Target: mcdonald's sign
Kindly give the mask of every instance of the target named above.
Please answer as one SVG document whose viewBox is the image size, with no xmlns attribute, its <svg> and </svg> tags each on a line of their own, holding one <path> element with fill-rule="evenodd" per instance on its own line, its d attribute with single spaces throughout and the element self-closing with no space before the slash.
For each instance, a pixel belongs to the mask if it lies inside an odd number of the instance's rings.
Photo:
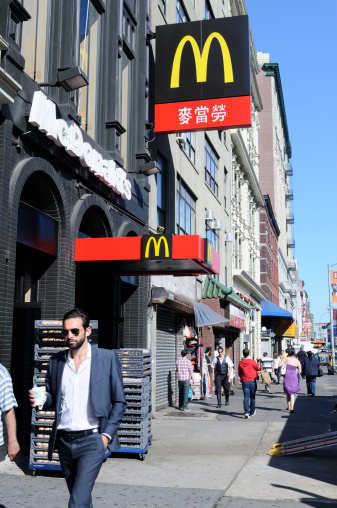
<svg viewBox="0 0 337 508">
<path fill-rule="evenodd" d="M 142 259 L 154 260 L 158 259 L 159 260 L 168 259 L 172 258 L 172 235 L 162 235 L 155 234 L 151 235 L 145 235 L 142 237 L 141 256 Z"/>
<path fill-rule="evenodd" d="M 213 266 L 213 246 L 211 242 L 207 239 L 205 237 L 204 242 L 204 263 L 208 264 L 209 266 Z"/>
<path fill-rule="evenodd" d="M 156 70 L 155 127 L 156 133 L 180 132 L 251 126 L 250 75 L 250 52 L 248 15 L 162 26 L 156 27 Z"/>
</svg>

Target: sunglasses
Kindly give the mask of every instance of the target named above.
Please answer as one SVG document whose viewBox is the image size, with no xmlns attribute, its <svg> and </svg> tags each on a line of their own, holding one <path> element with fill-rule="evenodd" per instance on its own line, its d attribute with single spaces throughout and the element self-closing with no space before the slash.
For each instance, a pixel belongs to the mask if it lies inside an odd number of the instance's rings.
<svg viewBox="0 0 337 508">
<path fill-rule="evenodd" d="M 78 328 L 73 328 L 69 330 L 65 329 L 63 329 L 62 332 L 61 331 L 63 337 L 68 337 L 69 332 L 71 332 L 72 335 L 77 336 L 79 335 L 80 331 Z"/>
</svg>

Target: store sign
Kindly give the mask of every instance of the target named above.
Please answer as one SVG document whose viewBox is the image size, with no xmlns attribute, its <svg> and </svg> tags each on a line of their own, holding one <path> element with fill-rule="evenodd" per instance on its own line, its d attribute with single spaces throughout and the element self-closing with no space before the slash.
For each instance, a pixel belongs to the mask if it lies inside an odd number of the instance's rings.
<svg viewBox="0 0 337 508">
<path fill-rule="evenodd" d="M 121 168 L 117 166 L 114 160 L 104 160 L 102 154 L 92 147 L 90 143 L 84 141 L 81 130 L 75 122 L 62 119 L 56 117 L 56 105 L 53 101 L 49 100 L 43 92 L 39 91 L 34 93 L 34 96 L 29 118 L 29 123 L 35 126 L 58 146 L 63 147 L 70 156 L 79 158 L 80 164 L 85 167 L 105 184 L 124 199 L 131 200 L 131 183 L 126 177 L 126 172 Z"/>
<path fill-rule="evenodd" d="M 211 242 L 207 239 L 204 239 L 204 263 L 206 263 L 210 266 L 213 266 L 213 246 Z"/>
<path fill-rule="evenodd" d="M 163 259 L 172 257 L 172 235 L 144 235 L 142 238 L 142 253 L 141 258 L 150 260 L 157 259 Z"/>
<path fill-rule="evenodd" d="M 251 126 L 250 48 L 248 15 L 234 17 L 160 26 L 156 27 L 156 62 L 155 129 L 156 133 L 181 132 Z"/>
<path fill-rule="evenodd" d="M 244 320 L 245 314 L 243 310 L 231 304 L 229 304 L 230 321 L 230 325 L 237 328 L 244 329 Z"/>
</svg>

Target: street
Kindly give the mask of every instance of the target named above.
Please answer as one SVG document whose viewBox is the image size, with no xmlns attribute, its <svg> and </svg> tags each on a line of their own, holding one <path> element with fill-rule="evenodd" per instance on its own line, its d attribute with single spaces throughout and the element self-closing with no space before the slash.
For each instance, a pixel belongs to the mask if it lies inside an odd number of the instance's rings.
<svg viewBox="0 0 337 508">
<path fill-rule="evenodd" d="M 180 412 L 174 407 L 167 408 L 155 414 L 153 422 L 153 440 L 145 459 L 141 461 L 133 454 L 124 454 L 107 460 L 103 466 L 93 492 L 94 508 L 113 507 L 175 507 L 234 508 L 259 507 L 292 508 L 301 504 L 314 507 L 337 506 L 337 471 L 336 445 L 290 456 L 276 457 L 269 456 L 269 451 L 275 443 L 317 435 L 337 430 L 337 413 L 332 413 L 337 400 L 336 377 L 327 375 L 324 367 L 325 375 L 317 380 L 317 397 L 307 396 L 305 381 L 301 381 L 301 391 L 296 398 L 294 414 L 288 414 L 282 385 L 272 385 L 270 394 L 265 392 L 259 382 L 257 397 L 257 414 L 247 421 L 243 417 L 242 403 L 243 398 L 241 389 L 237 387 L 234 396 L 230 396 L 230 405 L 217 410 L 214 398 L 190 403 L 191 412 Z M 1 508 L 48 506 L 48 508 L 58 508 L 67 506 L 68 495 L 64 479 L 57 473 L 43 471 L 33 478 L 27 470 L 28 457 L 22 457 L 19 467 L 6 462 L 0 464 Z"/>
</svg>

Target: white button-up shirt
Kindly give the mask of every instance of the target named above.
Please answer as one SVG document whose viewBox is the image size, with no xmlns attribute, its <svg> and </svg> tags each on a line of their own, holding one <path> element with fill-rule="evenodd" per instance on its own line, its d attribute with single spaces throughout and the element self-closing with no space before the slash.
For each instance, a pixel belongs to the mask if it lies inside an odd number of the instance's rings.
<svg viewBox="0 0 337 508">
<path fill-rule="evenodd" d="M 65 367 L 63 372 L 61 390 L 61 418 L 58 426 L 58 430 L 76 431 L 99 428 L 99 419 L 94 416 L 91 403 L 89 390 L 91 363 L 91 346 L 88 342 L 87 356 L 76 373 L 74 361 L 71 356 L 71 352 L 69 351 Z"/>
</svg>

